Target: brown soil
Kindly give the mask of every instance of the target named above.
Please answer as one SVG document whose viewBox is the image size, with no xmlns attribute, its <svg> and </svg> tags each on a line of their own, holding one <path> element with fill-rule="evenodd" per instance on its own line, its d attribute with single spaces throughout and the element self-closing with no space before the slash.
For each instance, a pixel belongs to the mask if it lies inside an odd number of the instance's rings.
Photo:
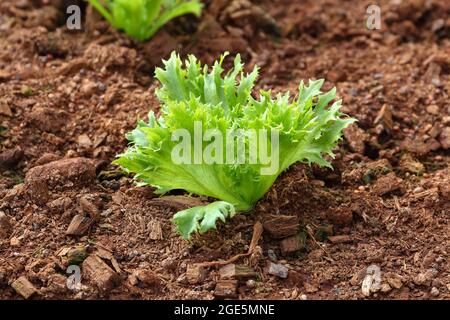
<svg viewBox="0 0 450 320">
<path fill-rule="evenodd" d="M 450 299 L 450 187 L 449 183 L 450 113 L 450 2 L 443 0 L 381 1 L 382 30 L 367 30 L 364 25 L 366 1 L 309 0 L 209 1 L 201 21 L 186 16 L 165 27 L 153 40 L 139 46 L 111 28 L 89 9 L 83 14 L 84 30 L 76 32 L 66 30 L 63 7 L 73 1 L 3 0 L 0 5 L 0 253 L 0 299 L 19 299 L 30 294 L 32 299 L 211 299 L 217 296 L 264 299 L 367 299 L 361 289 L 369 265 L 377 265 L 381 270 L 381 286 L 370 294 L 370 299 Z M 151 188 L 135 188 L 131 177 L 124 176 L 109 164 L 126 146 L 124 135 L 151 109 L 158 111 L 153 68 L 174 49 L 184 54 L 193 53 L 208 64 L 225 51 L 241 53 L 249 68 L 256 63 L 263 69 L 258 86 L 269 90 L 294 92 L 301 79 L 326 78 L 328 88 L 335 85 L 344 101 L 344 112 L 358 119 L 356 126 L 347 130 L 333 163 L 334 171 L 299 164 L 288 170 L 252 212 L 236 216 L 230 223 L 188 244 L 178 236 L 170 220 L 175 211 L 187 206 L 185 198 L 155 199 Z M 228 259 L 249 249 L 254 224 L 259 221 L 266 227 L 252 255 L 235 260 L 243 274 L 239 281 L 221 280 L 218 266 L 200 268 L 197 263 Z M 83 272 L 82 286 L 73 292 L 66 287 L 66 266 L 79 262 Z M 268 273 L 271 260 L 289 269 L 286 279 Z M 282 235 L 270 231 L 277 224 L 285 224 Z M 297 240 L 281 239 L 293 232 Z"/>
</svg>

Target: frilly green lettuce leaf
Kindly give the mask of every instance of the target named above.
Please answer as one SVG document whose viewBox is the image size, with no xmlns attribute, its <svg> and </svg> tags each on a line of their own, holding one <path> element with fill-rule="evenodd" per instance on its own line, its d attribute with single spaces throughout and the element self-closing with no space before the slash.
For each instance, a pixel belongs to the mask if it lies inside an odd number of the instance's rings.
<svg viewBox="0 0 450 320">
<path fill-rule="evenodd" d="M 227 218 L 232 218 L 236 212 L 234 207 L 232 204 L 222 201 L 217 201 L 204 206 L 198 206 L 181 211 L 175 214 L 173 218 L 173 221 L 176 226 L 178 231 L 184 239 L 189 240 L 192 233 L 197 232 L 202 234 L 212 229 L 216 229 L 216 223 L 218 219 L 225 223 Z"/>
</svg>

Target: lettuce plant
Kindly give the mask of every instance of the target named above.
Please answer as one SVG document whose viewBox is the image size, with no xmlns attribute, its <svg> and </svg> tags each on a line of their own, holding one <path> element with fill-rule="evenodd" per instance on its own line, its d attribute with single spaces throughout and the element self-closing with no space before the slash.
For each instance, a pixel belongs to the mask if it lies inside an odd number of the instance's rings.
<svg viewBox="0 0 450 320">
<path fill-rule="evenodd" d="M 280 174 L 296 162 L 315 163 L 322 166 L 330 167 L 330 163 L 324 159 L 324 155 L 333 156 L 333 150 L 342 134 L 342 130 L 355 120 L 340 113 L 341 99 L 333 102 L 336 92 L 335 88 L 325 93 L 320 92 L 324 80 L 310 81 L 308 85 L 300 83 L 297 97 L 292 97 L 287 93 L 273 96 L 270 91 L 260 90 L 257 94 L 251 95 L 259 72 L 256 66 L 250 74 L 245 75 L 239 54 L 234 58 L 234 67 L 226 74 L 222 66 L 225 55 L 210 68 L 191 55 L 184 63 L 176 53 L 172 53 L 170 59 L 164 62 L 164 68 L 156 69 L 156 78 L 162 83 L 156 94 L 161 104 L 161 115 L 157 117 L 150 111 L 148 122 L 139 121 L 137 128 L 128 134 L 129 147 L 115 162 L 129 172 L 135 173 L 135 179 L 142 184 L 154 186 L 160 195 L 175 189 L 182 189 L 194 194 L 207 196 L 221 200 L 207 205 L 192 208 L 176 213 L 173 220 L 182 236 L 188 240 L 193 232 L 203 233 L 216 227 L 217 218 L 224 221 L 239 211 L 248 211 L 269 189 Z M 236 156 L 228 157 L 229 153 Z"/>
<path fill-rule="evenodd" d="M 176 17 L 187 14 L 193 14 L 200 17 L 202 6 L 200 0 L 192 0 L 188 1 L 184 0 L 87 0 L 113 27 L 122 30 L 128 35 L 139 41 L 144 41 L 150 38 L 165 24 Z"/>
</svg>

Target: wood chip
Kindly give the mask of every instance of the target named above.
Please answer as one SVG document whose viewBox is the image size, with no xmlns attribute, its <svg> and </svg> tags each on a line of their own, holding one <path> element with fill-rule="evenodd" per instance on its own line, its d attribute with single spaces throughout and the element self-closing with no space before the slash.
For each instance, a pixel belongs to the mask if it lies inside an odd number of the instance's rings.
<svg viewBox="0 0 450 320">
<path fill-rule="evenodd" d="M 217 282 L 214 293 L 214 297 L 224 299 L 226 298 L 231 299 L 237 298 L 237 291 L 238 281 L 236 280 L 224 280 Z"/>
<path fill-rule="evenodd" d="M 243 265 L 235 264 L 228 264 L 219 269 L 220 278 L 223 279 L 230 279 L 241 280 L 245 279 L 254 278 L 257 276 L 257 272 L 256 272 L 251 268 L 247 266 Z"/>
<path fill-rule="evenodd" d="M 350 236 L 346 235 L 337 235 L 335 236 L 329 236 L 328 239 L 331 243 L 335 244 L 340 243 L 348 243 L 353 241 L 353 240 Z"/>
<path fill-rule="evenodd" d="M 74 216 L 66 231 L 66 235 L 78 235 L 76 236 L 84 235 L 89 229 L 100 217 L 100 213 L 97 207 L 89 200 L 85 197 L 80 197 L 80 205 L 84 212 L 85 212 L 89 215 L 82 214 L 78 214 Z"/>
<path fill-rule="evenodd" d="M 163 238 L 163 233 L 162 229 L 161 222 L 156 219 L 153 219 L 148 223 L 147 228 L 149 231 L 149 239 L 152 240 L 162 240 Z"/>
<path fill-rule="evenodd" d="M 279 215 L 270 215 L 266 220 L 263 225 L 265 230 L 272 238 L 279 239 L 294 235 L 299 231 L 299 220 L 297 216 Z"/>
<path fill-rule="evenodd" d="M 101 290 L 108 291 L 112 289 L 118 285 L 120 281 L 118 274 L 111 269 L 99 256 L 95 255 L 91 255 L 85 259 L 82 265 L 83 275 Z"/>
<path fill-rule="evenodd" d="M 391 109 L 388 105 L 384 104 L 380 110 L 377 116 L 374 121 L 375 125 L 379 123 L 381 123 L 385 129 L 390 133 L 393 129 L 394 123 L 393 125 L 392 113 Z"/>
<path fill-rule="evenodd" d="M 292 254 L 305 248 L 306 243 L 304 242 L 306 241 L 305 237 L 301 237 L 299 234 L 284 239 L 281 241 L 280 246 L 281 252 L 283 256 L 286 256 Z"/>
<path fill-rule="evenodd" d="M 11 286 L 15 291 L 26 299 L 30 298 L 32 296 L 38 292 L 38 291 L 34 286 L 26 277 L 22 276 L 21 276 L 11 284 Z"/>
</svg>

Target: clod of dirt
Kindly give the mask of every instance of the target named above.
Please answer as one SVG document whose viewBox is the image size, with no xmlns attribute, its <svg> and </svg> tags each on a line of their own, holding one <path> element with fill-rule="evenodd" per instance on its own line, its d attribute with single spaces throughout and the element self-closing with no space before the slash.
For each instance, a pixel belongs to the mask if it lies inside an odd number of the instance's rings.
<svg viewBox="0 0 450 320">
<path fill-rule="evenodd" d="M 102 46 L 97 44 L 92 44 L 85 50 L 84 57 L 89 64 L 92 69 L 97 70 L 101 72 L 110 71 L 115 71 L 121 69 L 127 69 L 130 73 L 135 66 L 137 61 L 137 54 L 136 50 L 123 47 L 116 45 L 106 45 Z"/>
<path fill-rule="evenodd" d="M 47 185 L 44 181 L 38 180 L 29 180 L 24 183 L 24 190 L 25 194 L 29 200 L 30 201 L 38 205 L 44 205 L 48 202 L 49 198 L 49 191 Z"/>
<path fill-rule="evenodd" d="M 118 274 L 107 265 L 101 258 L 96 255 L 91 255 L 85 259 L 82 265 L 83 275 L 87 279 L 101 290 L 104 291 L 108 291 L 112 289 L 117 286 L 120 282 L 120 278 Z"/>
<path fill-rule="evenodd" d="M 418 275 L 413 278 L 413 282 L 417 285 L 420 286 L 430 286 L 433 279 L 437 276 L 438 272 L 436 269 L 432 268 L 428 269 L 427 268 L 426 272 L 419 273 Z"/>
<path fill-rule="evenodd" d="M 22 149 L 19 147 L 15 147 L 15 148 L 3 151 L 0 155 L 0 169 L 10 169 L 16 166 L 20 161 L 23 157 L 24 153 Z"/>
<path fill-rule="evenodd" d="M 383 277 L 385 277 L 388 283 L 392 288 L 399 289 L 403 286 L 403 279 L 400 275 L 390 272 L 392 273 L 388 273 Z"/>
<path fill-rule="evenodd" d="M 151 288 L 155 290 L 155 291 L 159 291 L 162 286 L 162 281 L 153 271 L 145 269 L 139 269 L 141 270 L 136 270 L 131 274 L 129 278 L 130 282 L 133 285 L 137 285 L 146 288 Z"/>
<path fill-rule="evenodd" d="M 55 161 L 60 160 L 62 157 L 58 155 L 51 153 L 44 153 L 43 155 L 36 160 L 35 165 L 42 165 Z"/>
<path fill-rule="evenodd" d="M 64 186 L 77 187 L 88 185 L 92 183 L 96 178 L 94 162 L 90 159 L 79 157 L 77 158 L 67 158 L 56 161 L 54 161 L 44 165 L 34 167 L 28 171 L 25 178 L 25 182 L 38 181 L 42 181 L 51 189 L 52 189 L 58 186 Z"/>
<path fill-rule="evenodd" d="M 428 144 L 422 141 L 416 139 L 414 140 L 407 138 L 400 144 L 400 148 L 414 154 L 421 156 L 425 155 L 430 152 L 430 148 Z"/>
<path fill-rule="evenodd" d="M 165 59 L 169 57 L 171 52 L 177 50 L 179 44 L 174 38 L 166 32 L 162 31 L 156 34 L 152 39 L 152 41 L 149 41 L 142 44 L 141 47 L 144 57 L 149 66 L 154 68 L 155 66 L 159 66 L 161 63 L 161 59 Z"/>
<path fill-rule="evenodd" d="M 347 206 L 341 206 L 337 208 L 330 208 L 330 209 L 327 213 L 327 219 L 335 225 L 340 226 L 350 226 L 353 221 L 353 212 L 351 208 Z"/>
<path fill-rule="evenodd" d="M 381 196 L 386 195 L 390 193 L 398 191 L 402 191 L 403 187 L 403 181 L 402 179 L 397 177 L 394 172 L 391 172 L 386 175 L 379 178 L 378 178 L 373 187 L 373 192 L 378 195 Z"/>
<path fill-rule="evenodd" d="M 392 167 L 387 159 L 382 159 L 375 161 L 364 164 L 357 168 L 353 168 L 345 170 L 342 174 L 342 181 L 347 184 L 364 182 L 365 183 L 369 183 L 380 176 L 392 171 Z"/>
<path fill-rule="evenodd" d="M 0 239 L 8 237 L 9 235 L 12 231 L 12 226 L 9 217 L 2 211 L 0 211 Z"/>
<path fill-rule="evenodd" d="M 203 266 L 197 265 L 193 264 L 195 265 L 188 265 L 187 268 L 186 275 L 187 281 L 191 284 L 200 284 L 204 282 L 206 278 L 207 275 L 206 270 Z"/>
<path fill-rule="evenodd" d="M 442 131 L 439 138 L 439 141 L 443 149 L 449 149 L 450 147 L 450 127 L 445 127 Z"/>
<path fill-rule="evenodd" d="M 355 125 L 353 124 L 343 130 L 343 134 L 349 145 L 349 147 L 352 151 L 360 154 L 364 154 L 365 148 L 365 142 L 367 141 L 368 137 L 366 133 L 361 129 Z"/>
<path fill-rule="evenodd" d="M 28 279 L 23 276 L 21 276 L 11 284 L 11 287 L 19 294 L 26 299 L 30 298 L 32 296 L 38 292 L 38 291 L 34 286 Z"/>
<path fill-rule="evenodd" d="M 306 248 L 306 237 L 299 234 L 286 238 L 281 241 L 280 246 L 281 252 L 283 256 L 287 256 L 295 253 Z"/>
<path fill-rule="evenodd" d="M 421 175 L 425 170 L 425 168 L 423 164 L 413 158 L 410 154 L 406 153 L 407 154 L 402 155 L 400 159 L 399 165 L 403 172 L 407 172 L 412 173 L 417 175 Z"/>
<path fill-rule="evenodd" d="M 27 115 L 28 123 L 35 128 L 45 132 L 56 133 L 62 129 L 65 124 L 65 119 L 67 119 L 67 115 L 64 111 L 60 110 L 54 110 L 49 108 L 45 108 L 40 106 L 35 106 L 29 114 Z"/>
</svg>

